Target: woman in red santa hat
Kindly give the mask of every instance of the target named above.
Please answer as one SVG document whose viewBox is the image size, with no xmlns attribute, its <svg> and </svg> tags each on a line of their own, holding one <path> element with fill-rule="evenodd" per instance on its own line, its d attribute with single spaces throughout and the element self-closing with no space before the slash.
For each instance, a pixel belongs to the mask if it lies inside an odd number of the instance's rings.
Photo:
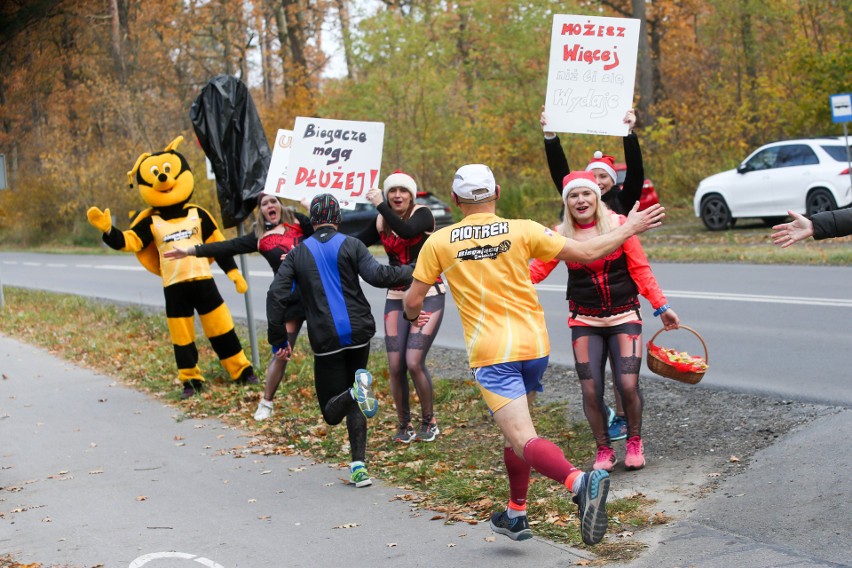
<svg viewBox="0 0 852 568">
<path fill-rule="evenodd" d="M 613 381 L 622 399 L 626 412 L 628 428 L 624 465 L 628 470 L 640 469 L 646 465 L 641 435 L 643 400 L 639 386 L 639 373 L 643 351 L 642 324 L 638 294 L 642 294 L 652 305 L 666 329 L 677 329 L 680 319 L 670 307 L 651 270 L 638 238 L 634 236 L 606 257 L 588 264 L 568 262 L 569 281 L 568 286 L 569 315 L 568 324 L 571 330 L 575 364 L 583 396 L 583 408 L 598 446 L 594 468 L 610 471 L 617 462 L 608 426 L 607 408 L 603 400 L 606 361 L 609 356 L 612 367 Z M 625 218 L 603 207 L 598 178 L 593 172 L 572 172 L 565 177 L 563 190 L 564 220 L 555 230 L 563 235 L 581 242 L 608 232 L 622 223 Z M 529 267 L 532 283 L 541 282 L 558 265 L 558 260 L 547 262 L 535 260 Z"/>
<path fill-rule="evenodd" d="M 385 340 L 388 357 L 391 390 L 398 415 L 399 426 L 393 440 L 407 444 L 415 440 L 433 441 L 440 432 L 434 413 L 432 378 L 424 362 L 440 326 L 444 312 L 446 288 L 439 277 L 425 299 L 423 310 L 432 313 L 428 323 L 423 328 L 405 319 L 402 300 L 406 288 L 388 290 L 384 312 Z M 425 240 L 435 229 L 435 221 L 430 208 L 416 203 L 417 184 L 410 175 L 398 170 L 384 180 L 383 189 L 373 188 L 367 194 L 367 198 L 376 206 L 379 213 L 376 223 L 355 236 L 368 246 L 382 242 L 391 266 L 415 263 Z M 409 402 L 409 374 L 421 404 L 421 424 L 417 431 L 412 424 Z"/>
<path fill-rule="evenodd" d="M 628 134 L 623 137 L 623 144 L 626 167 L 626 176 L 621 188 L 616 187 L 617 174 L 614 168 L 615 158 L 597 150 L 585 170 L 593 173 L 601 193 L 602 202 L 611 210 L 622 215 L 627 215 L 635 203 L 640 200 L 645 178 L 642 155 L 637 135 L 634 130 L 636 117 L 634 109 L 628 109 L 623 121 L 628 125 Z M 545 149 L 550 173 L 557 191 L 561 197 L 563 190 L 563 179 L 571 172 L 558 136 L 553 132 L 544 131 Z M 618 395 L 618 390 L 614 388 L 616 410 L 607 407 L 611 437 L 615 440 L 625 439 L 627 433 L 627 423 L 624 407 Z M 539 120 L 543 128 L 546 124 L 546 118 L 543 111 Z"/>
</svg>

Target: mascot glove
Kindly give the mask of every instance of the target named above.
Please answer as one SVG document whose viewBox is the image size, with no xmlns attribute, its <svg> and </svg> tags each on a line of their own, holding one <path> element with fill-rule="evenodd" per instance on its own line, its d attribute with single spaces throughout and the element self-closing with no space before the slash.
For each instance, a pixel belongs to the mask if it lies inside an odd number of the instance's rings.
<svg viewBox="0 0 852 568">
<path fill-rule="evenodd" d="M 227 273 L 228 278 L 234 282 L 236 287 L 236 291 L 240 294 L 244 294 L 248 289 L 248 285 L 246 281 L 239 271 L 238 269 L 233 269 Z"/>
<path fill-rule="evenodd" d="M 97 207 L 92 207 L 87 210 L 87 217 L 90 224 L 104 233 L 110 233 L 112 226 L 110 211 L 107 207 L 103 212 Z"/>
</svg>

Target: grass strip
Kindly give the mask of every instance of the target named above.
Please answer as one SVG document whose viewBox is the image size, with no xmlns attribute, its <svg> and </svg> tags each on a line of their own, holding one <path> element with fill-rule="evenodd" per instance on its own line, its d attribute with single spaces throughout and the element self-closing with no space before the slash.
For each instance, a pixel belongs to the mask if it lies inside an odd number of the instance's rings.
<svg viewBox="0 0 852 568">
<path fill-rule="evenodd" d="M 214 418 L 252 433 L 248 446 L 260 455 L 298 455 L 326 463 L 348 465 L 349 451 L 345 427 L 326 426 L 318 407 L 313 389 L 313 358 L 305 337 L 301 337 L 275 399 L 274 416 L 258 424 L 252 417 L 263 390 L 258 387 L 235 386 L 221 367 L 206 339 L 198 337 L 199 365 L 208 381 L 202 394 L 182 402 L 165 316 L 139 307 L 100 302 L 82 297 L 18 288 L 6 288 L 6 309 L 0 313 L 0 333 L 45 348 L 55 355 L 113 377 L 179 409 L 178 420 L 193 418 Z M 433 520 L 449 523 L 486 523 L 492 511 L 502 509 L 509 497 L 503 462 L 502 438 L 473 382 L 433 378 L 435 405 L 442 433 L 434 443 L 399 444 L 391 441 L 396 429 L 396 417 L 388 387 L 387 357 L 382 349 L 370 355 L 370 368 L 376 381 L 380 412 L 369 422 L 368 467 L 372 476 L 409 491 L 396 497 L 409 502 L 410 507 L 433 512 Z M 575 508 L 567 491 L 533 471 L 528 500 L 529 516 L 535 535 L 583 549 Z M 662 514 L 649 514 L 651 503 L 641 494 L 610 502 L 610 538 L 592 548 L 601 561 L 628 560 L 638 555 L 643 546 L 628 537 L 636 530 L 668 521 Z M 573 463 L 584 464 L 593 455 L 595 444 L 587 423 L 568 423 L 566 403 L 535 404 L 531 410 L 539 434 L 556 442 Z M 269 349 L 260 349 L 263 368 L 268 363 Z M 238 324 L 237 331 L 246 346 L 247 330 Z M 420 408 L 415 400 L 411 409 Z"/>
</svg>

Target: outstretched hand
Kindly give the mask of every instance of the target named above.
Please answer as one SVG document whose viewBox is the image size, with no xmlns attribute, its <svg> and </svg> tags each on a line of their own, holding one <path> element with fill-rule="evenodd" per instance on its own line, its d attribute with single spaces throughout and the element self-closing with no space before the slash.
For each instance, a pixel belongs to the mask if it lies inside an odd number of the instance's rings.
<svg viewBox="0 0 852 568">
<path fill-rule="evenodd" d="M 779 245 L 783 248 L 788 247 L 795 243 L 806 239 L 813 236 L 814 230 L 812 221 L 800 214 L 788 210 L 788 214 L 793 218 L 792 222 L 780 224 L 773 226 L 774 233 L 771 236 L 774 244 Z"/>
<path fill-rule="evenodd" d="M 176 247 L 174 249 L 164 252 L 163 255 L 166 258 L 173 260 L 184 258 L 190 255 L 190 248 L 184 249 Z"/>
<path fill-rule="evenodd" d="M 642 211 L 638 211 L 639 203 L 636 202 L 627 217 L 626 224 L 631 232 L 635 235 L 660 226 L 665 215 L 665 208 L 658 204 L 652 205 Z"/>
<path fill-rule="evenodd" d="M 102 212 L 98 207 L 92 207 L 87 210 L 87 217 L 90 224 L 104 233 L 109 233 L 112 227 L 111 216 L 109 208 L 106 209 Z"/>
</svg>

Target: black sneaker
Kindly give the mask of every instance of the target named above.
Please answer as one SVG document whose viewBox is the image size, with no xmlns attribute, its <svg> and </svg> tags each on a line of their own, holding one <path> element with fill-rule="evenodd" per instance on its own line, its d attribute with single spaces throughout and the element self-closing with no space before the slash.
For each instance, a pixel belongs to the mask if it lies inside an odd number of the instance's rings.
<svg viewBox="0 0 852 568">
<path fill-rule="evenodd" d="M 180 397 L 183 400 L 187 399 L 201 392 L 203 388 L 203 381 L 196 379 L 192 379 L 183 384 L 183 390 Z"/>
<path fill-rule="evenodd" d="M 242 376 L 238 378 L 235 382 L 239 385 L 245 386 L 250 385 L 255 385 L 259 384 L 259 380 L 253 371 L 251 367 L 247 368 L 249 369 L 244 370 Z"/>
<path fill-rule="evenodd" d="M 436 436 L 440 433 L 437 423 L 424 422 L 422 423 L 419 431 L 416 436 L 416 439 L 420 441 L 430 442 L 435 440 Z"/>
<path fill-rule="evenodd" d="M 574 496 L 572 500 L 578 505 L 582 539 L 585 544 L 592 545 L 601 541 L 607 530 L 608 520 L 606 509 L 606 503 L 610 482 L 609 474 L 604 470 L 595 470 L 583 474 L 580 490 Z"/>
<path fill-rule="evenodd" d="M 523 515 L 513 519 L 509 519 L 507 511 L 493 513 L 491 517 L 490 524 L 491 529 L 495 532 L 506 536 L 515 541 L 531 539 L 533 535 L 528 523 L 527 516 Z"/>
</svg>

